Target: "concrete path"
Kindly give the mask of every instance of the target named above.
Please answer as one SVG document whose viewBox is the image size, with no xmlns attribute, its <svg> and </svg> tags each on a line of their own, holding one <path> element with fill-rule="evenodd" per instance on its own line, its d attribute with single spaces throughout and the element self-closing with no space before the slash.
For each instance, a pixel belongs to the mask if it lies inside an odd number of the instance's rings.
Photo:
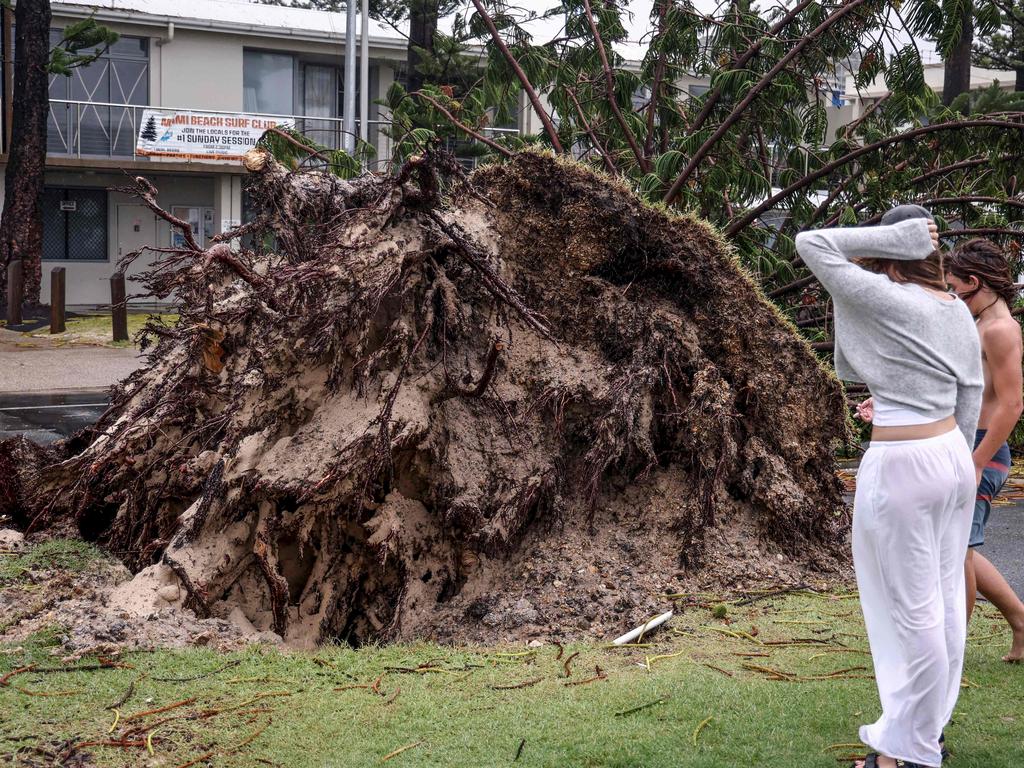
<svg viewBox="0 0 1024 768">
<path fill-rule="evenodd" d="M 64 390 L 105 389 L 133 372 L 142 362 L 138 352 L 134 347 L 121 348 L 77 345 L 58 345 L 44 338 L 32 337 L 0 329 L 0 407 L 5 393 L 50 392 Z"/>
</svg>

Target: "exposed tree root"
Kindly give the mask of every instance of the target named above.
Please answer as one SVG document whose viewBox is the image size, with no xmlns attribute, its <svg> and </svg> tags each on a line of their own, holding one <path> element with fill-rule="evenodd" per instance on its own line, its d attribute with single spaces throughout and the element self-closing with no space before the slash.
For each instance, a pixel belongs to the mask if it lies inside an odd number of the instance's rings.
<svg viewBox="0 0 1024 768">
<path fill-rule="evenodd" d="M 149 364 L 116 387 L 112 406 L 89 435 L 62 446 L 0 487 L 22 524 L 74 520 L 82 533 L 121 554 L 132 569 L 172 568 L 196 611 L 223 614 L 237 605 L 254 625 L 302 642 L 341 637 L 354 642 L 426 635 L 483 618 L 478 605 L 491 589 L 512 591 L 520 575 L 508 563 L 542 555 L 535 542 L 593 535 L 623 503 L 642 511 L 664 478 L 678 478 L 670 521 L 650 517 L 648 534 L 692 573 L 703 567 L 708 536 L 744 516 L 768 546 L 834 555 L 847 523 L 831 450 L 844 436 L 844 397 L 840 386 L 768 304 L 708 225 L 643 206 L 621 187 L 570 162 L 527 152 L 463 180 L 439 157 L 416 158 L 394 178 L 368 176 L 351 182 L 317 172 L 289 172 L 263 153 L 248 158 L 258 224 L 245 227 L 257 245 L 236 253 L 227 243 L 162 252 L 147 280 L 156 297 L 174 295 L 183 307 L 176 326 L 148 325 Z M 0 445 L 0 462 L 26 449 Z M 142 198 L 155 207 L 151 188 L 140 183 Z"/>
</svg>

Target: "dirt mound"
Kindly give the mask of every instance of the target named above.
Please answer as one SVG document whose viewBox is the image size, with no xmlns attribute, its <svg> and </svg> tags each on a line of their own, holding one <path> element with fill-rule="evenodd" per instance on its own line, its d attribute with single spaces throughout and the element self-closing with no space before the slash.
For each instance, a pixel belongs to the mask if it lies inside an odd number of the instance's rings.
<svg viewBox="0 0 1024 768">
<path fill-rule="evenodd" d="M 64 448 L 63 460 L 32 472 L 18 505 L 22 522 L 74 519 L 84 537 L 100 541 L 155 584 L 172 572 L 195 612 L 223 616 L 238 607 L 258 630 L 273 630 L 290 641 L 518 637 L 536 630 L 617 627 L 662 603 L 655 593 L 674 584 L 773 581 L 837 568 L 848 519 L 831 454 L 845 424 L 842 388 L 769 304 L 708 225 L 646 207 L 619 185 L 570 162 L 531 152 L 463 178 L 441 158 L 415 158 L 396 176 L 345 181 L 319 172 L 290 172 L 259 151 L 249 157 L 257 219 L 241 231 L 257 245 L 235 253 L 225 241 L 200 251 L 182 223 L 188 247 L 164 255 L 148 279 L 158 297 L 174 292 L 183 306 L 177 326 L 151 325 L 149 365 L 121 384 L 87 447 Z"/>
<path fill-rule="evenodd" d="M 124 565 L 74 541 L 36 536 L 32 542 L 22 541 L 14 531 L 0 528 L 0 548 L 6 559 L 0 566 L 0 642 L 13 645 L 49 634 L 55 642 L 54 655 L 82 656 L 92 653 L 110 654 L 115 651 L 202 645 L 229 651 L 253 643 L 281 643 L 281 639 L 272 633 L 262 632 L 235 618 L 199 618 L 191 611 L 180 608 L 179 587 L 172 584 L 136 583 Z M 146 594 L 143 586 L 155 588 Z"/>
</svg>

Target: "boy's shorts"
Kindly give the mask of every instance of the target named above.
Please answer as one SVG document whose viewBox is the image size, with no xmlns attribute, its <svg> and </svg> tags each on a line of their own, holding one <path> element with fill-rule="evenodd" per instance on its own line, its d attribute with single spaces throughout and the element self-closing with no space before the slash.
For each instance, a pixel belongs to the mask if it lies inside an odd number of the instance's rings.
<svg viewBox="0 0 1024 768">
<path fill-rule="evenodd" d="M 1001 490 L 1009 475 L 1011 464 L 1010 451 L 1008 445 L 1004 443 L 984 468 L 980 484 L 977 493 L 969 542 L 969 547 L 981 546 L 984 542 L 984 529 L 992 509 L 992 502 Z M 984 437 L 986 430 L 978 430 L 975 442 L 975 448 Z"/>
</svg>

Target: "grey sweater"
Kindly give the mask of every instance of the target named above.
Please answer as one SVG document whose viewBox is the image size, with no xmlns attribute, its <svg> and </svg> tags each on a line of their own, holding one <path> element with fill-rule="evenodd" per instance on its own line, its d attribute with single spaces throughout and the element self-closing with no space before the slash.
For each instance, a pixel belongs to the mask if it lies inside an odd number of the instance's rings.
<svg viewBox="0 0 1024 768">
<path fill-rule="evenodd" d="M 796 237 L 797 252 L 833 298 L 835 322 L 835 366 L 840 379 L 865 383 L 873 395 L 939 420 L 953 414 L 969 445 L 973 447 L 983 388 L 983 376 L 979 338 L 971 313 L 962 300 L 946 301 L 918 285 L 894 282 L 884 275 L 870 272 L 849 261 L 855 258 L 924 259 L 934 250 L 925 219 L 911 219 L 889 226 L 831 229 L 803 232 Z"/>
</svg>

